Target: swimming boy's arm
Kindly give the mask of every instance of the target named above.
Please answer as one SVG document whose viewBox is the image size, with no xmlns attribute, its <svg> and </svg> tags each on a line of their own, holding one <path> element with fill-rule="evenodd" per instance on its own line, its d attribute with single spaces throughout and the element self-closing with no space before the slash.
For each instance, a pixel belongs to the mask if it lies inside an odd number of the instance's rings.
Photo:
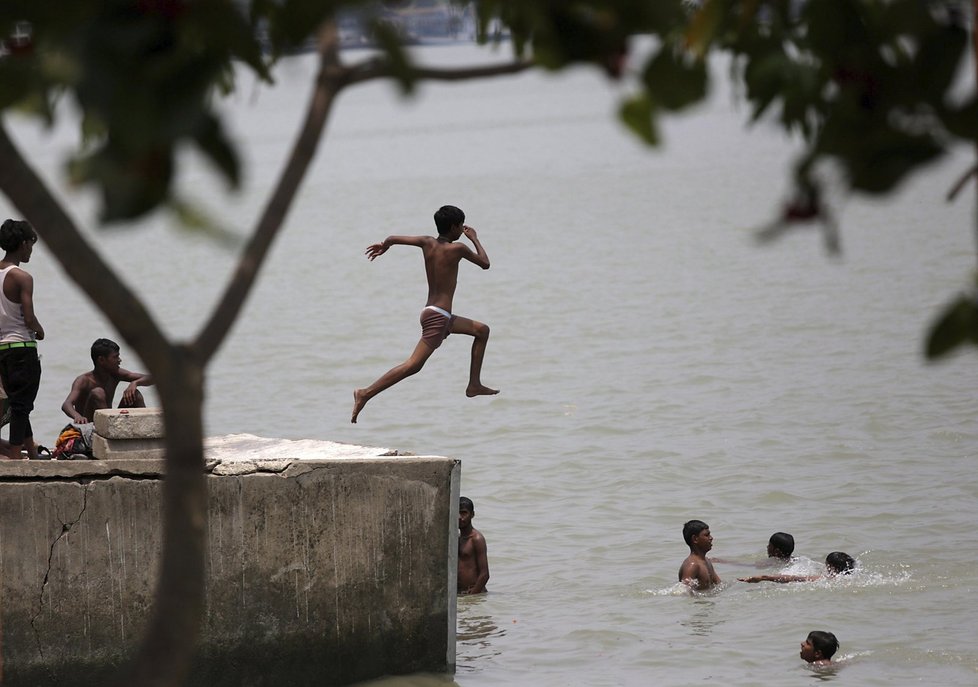
<svg viewBox="0 0 978 687">
<path fill-rule="evenodd" d="M 739 581 L 750 583 L 756 583 L 766 581 L 780 583 L 805 582 L 821 579 L 821 575 L 808 576 L 798 575 L 761 575 L 742 578 L 738 578 Z"/>
<path fill-rule="evenodd" d="M 367 259 L 371 261 L 383 254 L 393 245 L 409 245 L 421 247 L 427 242 L 433 240 L 431 236 L 399 236 L 393 235 L 387 237 L 383 242 L 374 244 L 368 246 L 365 252 Z"/>
<path fill-rule="evenodd" d="M 486 271 L 490 268 L 490 262 L 486 252 L 478 238 L 476 230 L 469 226 L 463 225 L 463 234 L 471 240 L 476 249 L 474 253 L 470 250 L 463 256 Z"/>
</svg>

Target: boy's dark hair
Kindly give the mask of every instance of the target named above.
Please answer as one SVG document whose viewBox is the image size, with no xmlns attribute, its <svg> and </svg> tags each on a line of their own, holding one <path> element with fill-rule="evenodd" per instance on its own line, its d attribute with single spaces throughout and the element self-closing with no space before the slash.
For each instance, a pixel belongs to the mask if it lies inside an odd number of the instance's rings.
<svg viewBox="0 0 978 687">
<path fill-rule="evenodd" d="M 825 631 L 811 631 L 807 638 L 812 645 L 815 651 L 819 652 L 823 659 L 830 659 L 835 654 L 839 647 L 839 642 L 833 633 Z"/>
<path fill-rule="evenodd" d="M 687 545 L 691 546 L 691 542 L 692 538 L 708 528 L 709 530 L 709 525 L 702 521 L 693 519 L 685 523 L 683 527 L 683 538 Z"/>
<path fill-rule="evenodd" d="M 465 510 L 473 514 L 475 513 L 473 501 L 467 497 L 462 496 L 459 500 L 459 511 Z"/>
<path fill-rule="evenodd" d="M 30 223 L 23 220 L 6 219 L 0 227 L 0 248 L 8 252 L 16 250 L 24 241 L 29 241 L 36 244 L 37 239 L 37 235 Z"/>
<path fill-rule="evenodd" d="M 825 562 L 826 566 L 837 574 L 850 574 L 855 567 L 856 563 L 854 558 L 843 552 L 837 551 L 827 555 Z"/>
<path fill-rule="evenodd" d="M 769 538 L 769 545 L 784 558 L 790 558 L 793 552 L 795 545 L 794 539 L 792 535 L 784 532 L 776 532 Z"/>
<path fill-rule="evenodd" d="M 434 219 L 439 235 L 447 234 L 453 227 L 464 223 L 465 215 L 459 208 L 449 205 L 445 205 L 435 212 Z"/>
<path fill-rule="evenodd" d="M 97 364 L 97 359 L 100 357 L 105 357 L 110 355 L 114 352 L 119 352 L 120 348 L 115 342 L 104 338 L 99 338 L 92 344 L 90 352 L 93 364 Z"/>
</svg>

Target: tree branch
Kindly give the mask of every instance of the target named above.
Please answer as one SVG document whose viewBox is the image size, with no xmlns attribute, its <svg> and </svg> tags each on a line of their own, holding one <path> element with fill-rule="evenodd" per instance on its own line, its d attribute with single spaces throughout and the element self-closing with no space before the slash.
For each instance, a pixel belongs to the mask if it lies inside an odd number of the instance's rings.
<svg viewBox="0 0 978 687">
<path fill-rule="evenodd" d="M 113 270 L 91 246 L 42 180 L 28 164 L 10 137 L 0 118 L 0 189 L 34 227 L 68 275 L 101 310 L 118 330 L 124 339 L 159 377 L 159 383 L 164 386 L 167 360 L 168 341 L 146 308 Z"/>
<path fill-rule="evenodd" d="M 951 202 L 963 188 L 969 179 L 978 174 L 978 163 L 967 170 L 951 188 L 946 195 L 946 201 Z"/>
<path fill-rule="evenodd" d="M 444 81 L 448 82 L 470 80 L 516 74 L 536 66 L 535 61 L 519 60 L 500 64 L 449 69 L 444 68 L 414 67 L 410 73 L 416 80 Z M 351 85 L 374 79 L 395 77 L 397 72 L 389 61 L 383 58 L 374 58 L 349 68 L 346 83 Z"/>
<path fill-rule="evenodd" d="M 194 344 L 202 364 L 206 364 L 220 346 L 237 317 L 254 285 L 257 274 L 262 265 L 273 242 L 279 231 L 316 152 L 335 97 L 345 84 L 346 69 L 340 63 L 338 51 L 338 34 L 334 22 L 327 22 L 320 31 L 319 42 L 320 67 L 304 121 L 278 182 L 263 211 L 233 275 L 207 323 L 203 327 Z"/>
</svg>

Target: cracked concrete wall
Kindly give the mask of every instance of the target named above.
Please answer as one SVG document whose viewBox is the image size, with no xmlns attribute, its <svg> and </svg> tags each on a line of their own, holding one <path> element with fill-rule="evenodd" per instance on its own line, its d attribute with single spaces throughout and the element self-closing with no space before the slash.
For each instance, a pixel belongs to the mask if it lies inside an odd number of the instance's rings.
<svg viewBox="0 0 978 687">
<path fill-rule="evenodd" d="M 206 616 L 190 685 L 343 685 L 381 675 L 454 670 L 455 580 L 459 462 L 448 458 L 400 457 L 362 460 L 313 460 L 210 464 Z M 162 460 L 4 463 L 0 468 L 0 616 L 4 685 L 104 685 L 135 650 L 152 604 L 162 540 Z"/>
</svg>

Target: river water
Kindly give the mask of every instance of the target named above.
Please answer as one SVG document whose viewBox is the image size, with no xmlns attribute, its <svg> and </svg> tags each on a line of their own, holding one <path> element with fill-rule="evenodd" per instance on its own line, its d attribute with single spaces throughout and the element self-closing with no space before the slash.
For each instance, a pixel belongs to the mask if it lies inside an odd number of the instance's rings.
<svg viewBox="0 0 978 687">
<path fill-rule="evenodd" d="M 665 147 L 646 150 L 613 117 L 620 87 L 585 69 L 558 76 L 536 73 L 477 83 L 422 86 L 416 99 L 403 102 L 389 84 L 369 84 L 342 96 L 312 171 L 244 313 L 211 368 L 206 409 L 207 433 L 326 439 L 462 458 L 462 492 L 476 502 L 475 525 L 487 538 L 492 576 L 488 596 L 459 599 L 457 675 L 390 678 L 372 685 L 412 685 L 807 685 L 821 679 L 842 685 L 977 684 L 975 524 L 978 519 L 974 350 L 930 366 L 921 357 L 924 330 L 939 306 L 967 284 L 975 263 L 972 197 L 946 205 L 943 194 L 972 162 L 962 152 L 881 202 L 836 196 L 845 253 L 829 258 L 817 231 L 803 228 L 768 246 L 755 245 L 750 229 L 766 222 L 785 195 L 792 142 L 766 126 L 744 129 L 747 112 L 721 87 L 707 106 L 664 125 Z M 407 356 L 419 336 L 417 318 L 427 293 L 419 252 L 399 246 L 371 264 L 362 250 L 390 233 L 433 233 L 432 212 L 445 202 L 463 207 L 493 260 L 488 272 L 463 264 L 454 310 L 493 327 L 482 380 L 503 390 L 495 398 L 465 398 L 469 340 L 451 336 L 420 374 L 379 395 L 349 424 L 352 393 Z M 188 337 L 203 323 L 233 265 L 234 251 L 159 219 L 134 230 L 88 231 L 175 338 Z M 283 62 L 272 91 L 243 76 L 231 108 L 235 135 L 248 142 L 246 190 L 228 197 L 204 163 L 192 157 L 180 187 L 237 236 L 244 236 L 281 163 L 306 101 L 313 60 L 308 55 Z M 62 275 L 41 243 L 28 267 L 35 276 L 37 311 L 49 337 L 42 343 L 44 375 L 33 422 L 40 442 L 50 444 L 66 420 L 58 410 L 73 377 L 87 368 L 89 342 L 115 332 Z M 690 517 L 710 523 L 715 556 L 749 562 L 762 559 L 768 535 L 780 529 L 795 535 L 800 570 L 812 570 L 833 549 L 856 555 L 860 570 L 844 582 L 785 585 L 737 583 L 753 567 L 716 564 L 725 584 L 719 593 L 691 598 L 674 584 L 686 550 L 680 530 Z M 92 226 L 93 202 L 61 182 L 60 165 L 73 131 L 62 125 L 49 134 L 14 121 L 18 139 L 83 224 Z M 813 628 L 833 631 L 841 641 L 839 670 L 813 674 L 798 657 L 798 645 Z M 431 63 L 468 64 L 483 55 L 472 46 L 426 48 L 421 57 Z M 123 366 L 142 369 L 123 345 Z"/>
</svg>

